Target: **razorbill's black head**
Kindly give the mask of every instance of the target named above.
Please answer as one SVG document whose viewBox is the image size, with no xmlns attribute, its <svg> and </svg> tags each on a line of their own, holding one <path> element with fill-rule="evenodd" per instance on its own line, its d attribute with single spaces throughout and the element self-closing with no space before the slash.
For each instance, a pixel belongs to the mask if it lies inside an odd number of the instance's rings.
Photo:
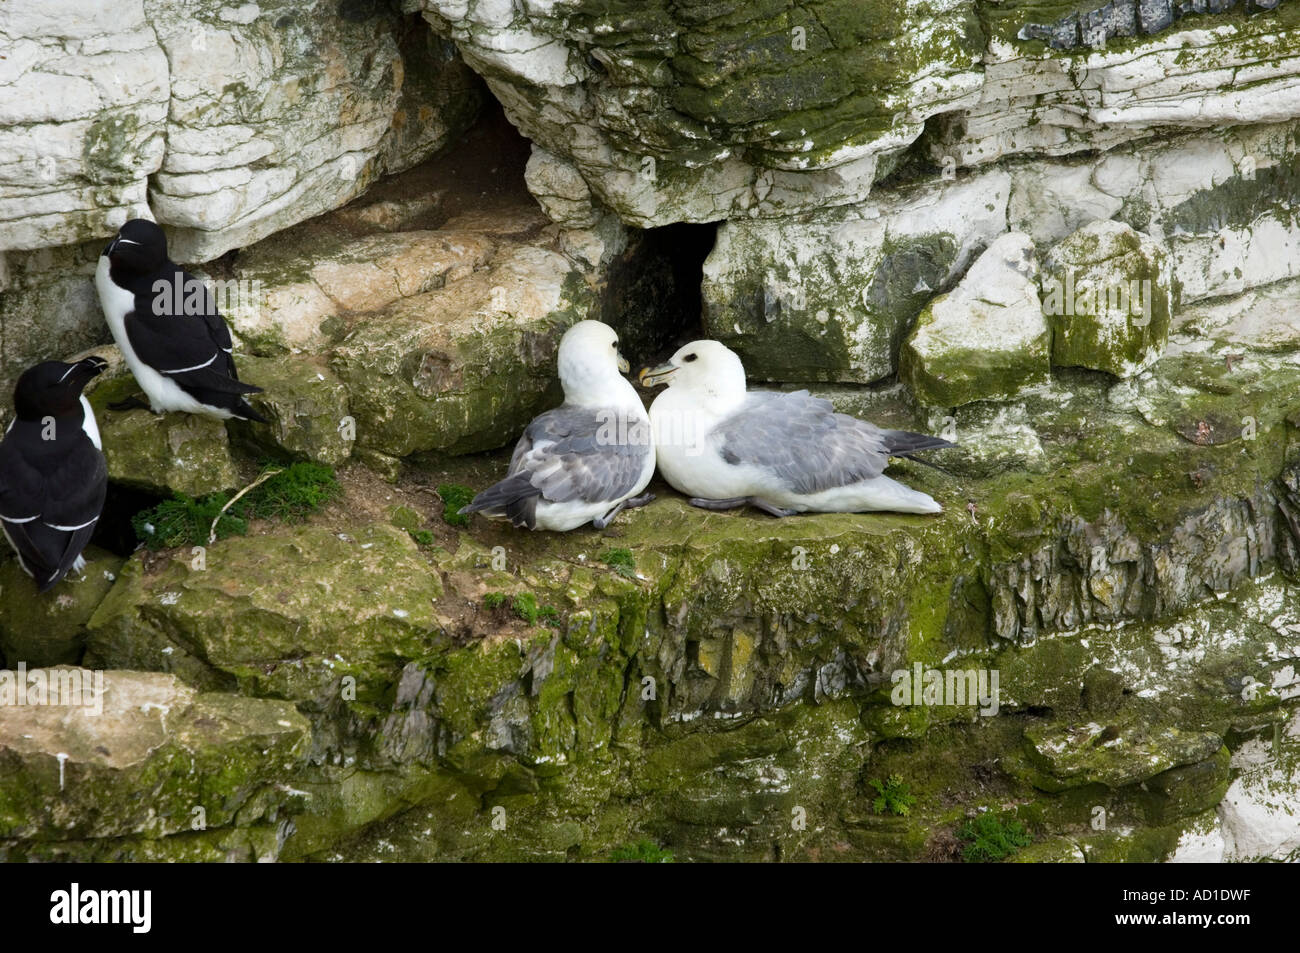
<svg viewBox="0 0 1300 953">
<path fill-rule="evenodd" d="M 56 361 L 47 361 L 31 367 L 19 377 L 14 394 L 14 406 L 17 419 L 29 422 L 40 421 L 48 417 L 58 418 L 83 412 L 82 392 L 87 383 L 107 367 L 107 362 L 100 357 L 92 356 L 73 364 Z"/>
<path fill-rule="evenodd" d="M 109 259 L 115 277 L 124 278 L 142 275 L 149 275 L 160 270 L 168 261 L 165 233 L 157 224 L 145 219 L 134 219 L 125 223 L 104 250 L 103 255 Z"/>
<path fill-rule="evenodd" d="M 70 570 L 79 570 L 84 564 L 81 555 L 97 524 L 106 493 L 107 473 L 93 412 L 82 394 L 85 384 L 108 366 L 101 358 L 91 357 L 75 363 L 43 362 L 21 374 L 14 395 L 16 415 L 0 444 L 0 528 L 17 553 L 22 568 L 33 577 L 42 593 L 55 585 Z"/>
</svg>

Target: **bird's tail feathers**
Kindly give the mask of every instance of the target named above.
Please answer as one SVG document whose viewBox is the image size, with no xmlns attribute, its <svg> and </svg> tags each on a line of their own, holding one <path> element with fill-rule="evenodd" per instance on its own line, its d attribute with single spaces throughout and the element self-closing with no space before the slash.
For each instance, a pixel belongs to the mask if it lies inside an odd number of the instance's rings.
<svg viewBox="0 0 1300 953">
<path fill-rule="evenodd" d="M 939 437 L 898 430 L 882 430 L 887 450 L 894 456 L 909 456 L 913 453 L 955 447 L 955 443 Z"/>
<path fill-rule="evenodd" d="M 946 474 L 950 474 L 949 470 L 937 464 L 918 456 L 916 456 L 911 453 L 897 453 L 892 456 L 911 461 Z"/>
<path fill-rule="evenodd" d="M 223 373 L 204 368 L 176 373 L 165 372 L 167 376 L 174 377 L 178 383 L 189 389 L 201 389 L 223 393 L 244 395 L 262 392 L 262 388 L 239 380 Z"/>
<path fill-rule="evenodd" d="M 270 423 L 270 420 L 259 413 L 245 400 L 237 397 L 234 411 L 237 417 L 247 420 L 260 423 Z"/>
<path fill-rule="evenodd" d="M 460 514 L 482 513 L 492 518 L 508 518 L 516 526 L 532 526 L 535 520 L 536 501 L 542 492 L 531 483 L 531 474 L 526 471 L 521 471 L 507 477 L 476 495 L 470 503 L 459 510 Z"/>
</svg>

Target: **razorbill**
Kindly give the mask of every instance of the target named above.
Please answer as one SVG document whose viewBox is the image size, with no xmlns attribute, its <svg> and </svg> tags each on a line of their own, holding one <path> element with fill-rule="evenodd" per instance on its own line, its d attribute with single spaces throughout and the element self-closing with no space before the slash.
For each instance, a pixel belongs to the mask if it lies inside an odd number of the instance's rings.
<svg viewBox="0 0 1300 953">
<path fill-rule="evenodd" d="M 260 387 L 239 381 L 232 355 L 232 338 L 205 285 L 168 259 L 165 234 L 157 224 L 141 218 L 126 222 L 98 259 L 95 283 L 109 328 L 127 363 L 155 413 L 179 411 L 225 419 L 234 418 L 266 422 L 241 396 L 262 391 Z"/>
<path fill-rule="evenodd" d="M 82 393 L 84 386 L 108 365 L 102 358 L 90 357 L 72 364 L 55 361 L 41 363 L 23 372 L 17 383 L 14 397 L 15 417 L 0 444 L 0 526 L 19 557 L 20 566 L 35 579 L 41 593 L 51 588 L 70 570 L 80 572 L 84 565 L 81 554 L 92 534 L 101 512 L 107 488 L 107 472 L 94 413 Z"/>
<path fill-rule="evenodd" d="M 882 475 L 890 457 L 953 446 L 947 439 L 881 428 L 833 410 L 831 403 L 803 391 L 788 393 L 747 391 L 745 370 L 738 356 L 719 342 L 703 339 L 680 348 L 666 364 L 642 370 L 640 378 L 644 385 L 668 384 L 650 407 L 650 415 L 660 473 L 673 487 L 690 497 L 691 504 L 708 509 L 726 509 L 748 504 L 779 517 L 807 511 L 836 512 L 891 511 L 910 513 L 938 513 L 943 508 L 930 497 Z"/>
<path fill-rule="evenodd" d="M 479 494 L 460 513 L 480 512 L 489 517 L 508 519 L 514 526 L 567 532 L 588 522 L 603 530 L 620 510 L 647 504 L 654 494 L 637 497 L 653 476 L 656 459 L 645 408 L 632 385 L 621 374 L 630 368 L 619 353 L 617 333 L 599 321 L 585 320 L 568 329 L 559 345 L 558 370 L 565 397 L 563 405 L 532 420 L 514 450 L 507 477 Z"/>
</svg>

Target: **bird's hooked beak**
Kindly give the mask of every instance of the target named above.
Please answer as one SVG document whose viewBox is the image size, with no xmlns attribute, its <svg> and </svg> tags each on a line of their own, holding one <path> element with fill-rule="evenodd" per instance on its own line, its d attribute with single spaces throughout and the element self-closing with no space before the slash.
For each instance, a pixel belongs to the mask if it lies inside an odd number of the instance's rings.
<svg viewBox="0 0 1300 953">
<path fill-rule="evenodd" d="M 650 368 L 644 368 L 639 372 L 638 379 L 643 387 L 652 387 L 668 382 L 672 374 L 679 368 L 675 365 L 669 362 Z"/>
<path fill-rule="evenodd" d="M 92 355 L 70 365 L 64 376 L 84 387 L 89 381 L 103 372 L 109 366 L 107 361 L 100 357 Z"/>
<path fill-rule="evenodd" d="M 102 254 L 111 257 L 114 251 L 121 245 L 138 245 L 138 242 L 123 238 L 119 233 L 106 247 Z"/>
<path fill-rule="evenodd" d="M 617 355 L 617 365 L 620 372 L 624 374 L 630 373 L 630 364 L 620 351 Z"/>
</svg>

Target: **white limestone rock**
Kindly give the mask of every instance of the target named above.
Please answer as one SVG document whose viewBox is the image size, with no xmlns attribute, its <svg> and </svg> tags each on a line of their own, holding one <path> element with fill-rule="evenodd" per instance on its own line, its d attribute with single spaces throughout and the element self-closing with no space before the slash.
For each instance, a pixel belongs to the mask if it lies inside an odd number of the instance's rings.
<svg viewBox="0 0 1300 953">
<path fill-rule="evenodd" d="M 0 166 L 0 251 L 71 245 L 112 231 L 146 204 L 146 178 L 158 170 L 163 159 L 169 91 L 168 60 L 158 46 L 141 0 L 96 5 L 73 0 L 10 0 L 0 10 Z"/>
<path fill-rule="evenodd" d="M 201 262 L 345 203 L 380 175 L 409 167 L 443 146 L 466 126 L 479 105 L 479 86 L 449 43 L 429 34 L 423 23 L 384 8 L 341 7 L 333 0 L 272 0 L 234 5 L 215 0 L 135 0 L 87 4 L 70 0 L 9 0 L 0 10 L 0 249 L 67 246 L 110 235 L 127 217 L 152 217 L 171 229 L 172 255 L 180 261 Z"/>
<path fill-rule="evenodd" d="M 485 77 L 510 118 L 539 148 L 567 160 L 598 200 L 629 224 L 647 228 L 679 221 L 705 222 L 745 215 L 772 216 L 861 201 L 870 192 L 880 157 L 899 153 L 920 135 L 929 116 L 973 102 L 981 81 L 978 69 L 980 35 L 970 0 L 936 0 L 922 4 L 901 4 L 885 19 L 871 6 L 828 27 L 813 9 L 795 8 L 778 16 L 728 5 L 683 8 L 663 0 L 651 0 L 639 8 L 617 8 L 584 0 L 557 6 L 552 0 L 423 0 L 424 13 L 436 29 L 455 40 L 468 63 Z M 573 211 L 560 202 L 556 220 L 568 225 Z M 544 187 L 538 196 L 545 206 L 556 193 Z"/>
<path fill-rule="evenodd" d="M 1263 739 L 1252 739 L 1235 752 L 1232 763 L 1237 775 L 1218 808 L 1225 844 L 1225 859 L 1240 862 L 1266 860 L 1294 862 L 1300 858 L 1300 753 L 1300 717 L 1292 717 L 1276 746 Z"/>
<path fill-rule="evenodd" d="M 952 407 L 978 400 L 1011 397 L 1027 386 L 1047 381 L 1050 373 L 1051 332 L 1042 310 L 1037 283 L 1038 266 L 1032 238 L 1020 232 L 1009 232 L 996 239 L 977 259 L 953 291 L 936 297 L 922 312 L 900 355 L 900 375 L 922 405 Z"/>
<path fill-rule="evenodd" d="M 1147 37 L 1127 39 L 1100 47 L 1063 50 L 1023 42 L 1016 35 L 1023 25 L 1014 19 L 1023 8 L 988 8 L 992 26 L 977 104 L 943 124 L 929 147 L 937 161 L 947 155 L 961 167 L 986 164 L 1014 154 L 1060 156 L 1091 150 L 1106 150 L 1125 142 L 1147 138 L 1155 131 L 1278 122 L 1300 116 L 1300 31 L 1292 17 L 1212 15 L 1196 19 L 1197 28 L 1180 28 L 1182 24 Z"/>
<path fill-rule="evenodd" d="M 184 0 L 145 0 L 146 10 L 172 68 L 167 154 L 151 185 L 150 200 L 160 222 L 173 227 L 171 240 L 177 260 L 204 261 L 348 202 L 384 173 L 399 171 L 428 156 L 461 130 L 477 104 L 472 83 L 452 50 L 426 36 L 405 37 L 402 18 L 383 12 L 343 16 L 336 3 L 265 0 L 229 11 L 218 5 L 198 8 Z"/>
<path fill-rule="evenodd" d="M 1068 163 L 1039 161 L 1013 166 L 1009 216 L 1011 227 L 1031 234 L 1041 251 L 1088 222 L 1115 217 L 1169 245 L 1173 275 L 1184 303 L 1233 294 L 1300 275 L 1300 201 L 1293 169 L 1300 158 L 1300 123 L 1293 121 L 1279 124 L 1238 127 L 1221 132 L 1191 134 L 1158 144 L 1122 146 L 1100 158 Z"/>
<path fill-rule="evenodd" d="M 894 372 L 901 338 L 928 300 L 962 274 L 975 255 L 1005 229 L 1010 176 L 995 171 L 952 182 L 939 182 L 854 206 L 797 218 L 728 221 L 719 228 L 716 243 L 704 266 L 703 299 L 705 332 L 740 353 L 751 379 L 774 381 L 873 382 Z"/>
<path fill-rule="evenodd" d="M 496 246 L 481 233 L 459 229 L 423 230 L 374 234 L 348 240 L 332 240 L 309 228 L 296 237 L 260 243 L 241 255 L 236 265 L 236 279 L 255 292 L 227 313 L 234 333 L 259 351 L 271 353 L 279 349 L 317 351 L 331 343 L 327 322 L 344 314 L 377 311 L 400 299 L 422 293 L 467 276 L 488 261 Z"/>
</svg>

